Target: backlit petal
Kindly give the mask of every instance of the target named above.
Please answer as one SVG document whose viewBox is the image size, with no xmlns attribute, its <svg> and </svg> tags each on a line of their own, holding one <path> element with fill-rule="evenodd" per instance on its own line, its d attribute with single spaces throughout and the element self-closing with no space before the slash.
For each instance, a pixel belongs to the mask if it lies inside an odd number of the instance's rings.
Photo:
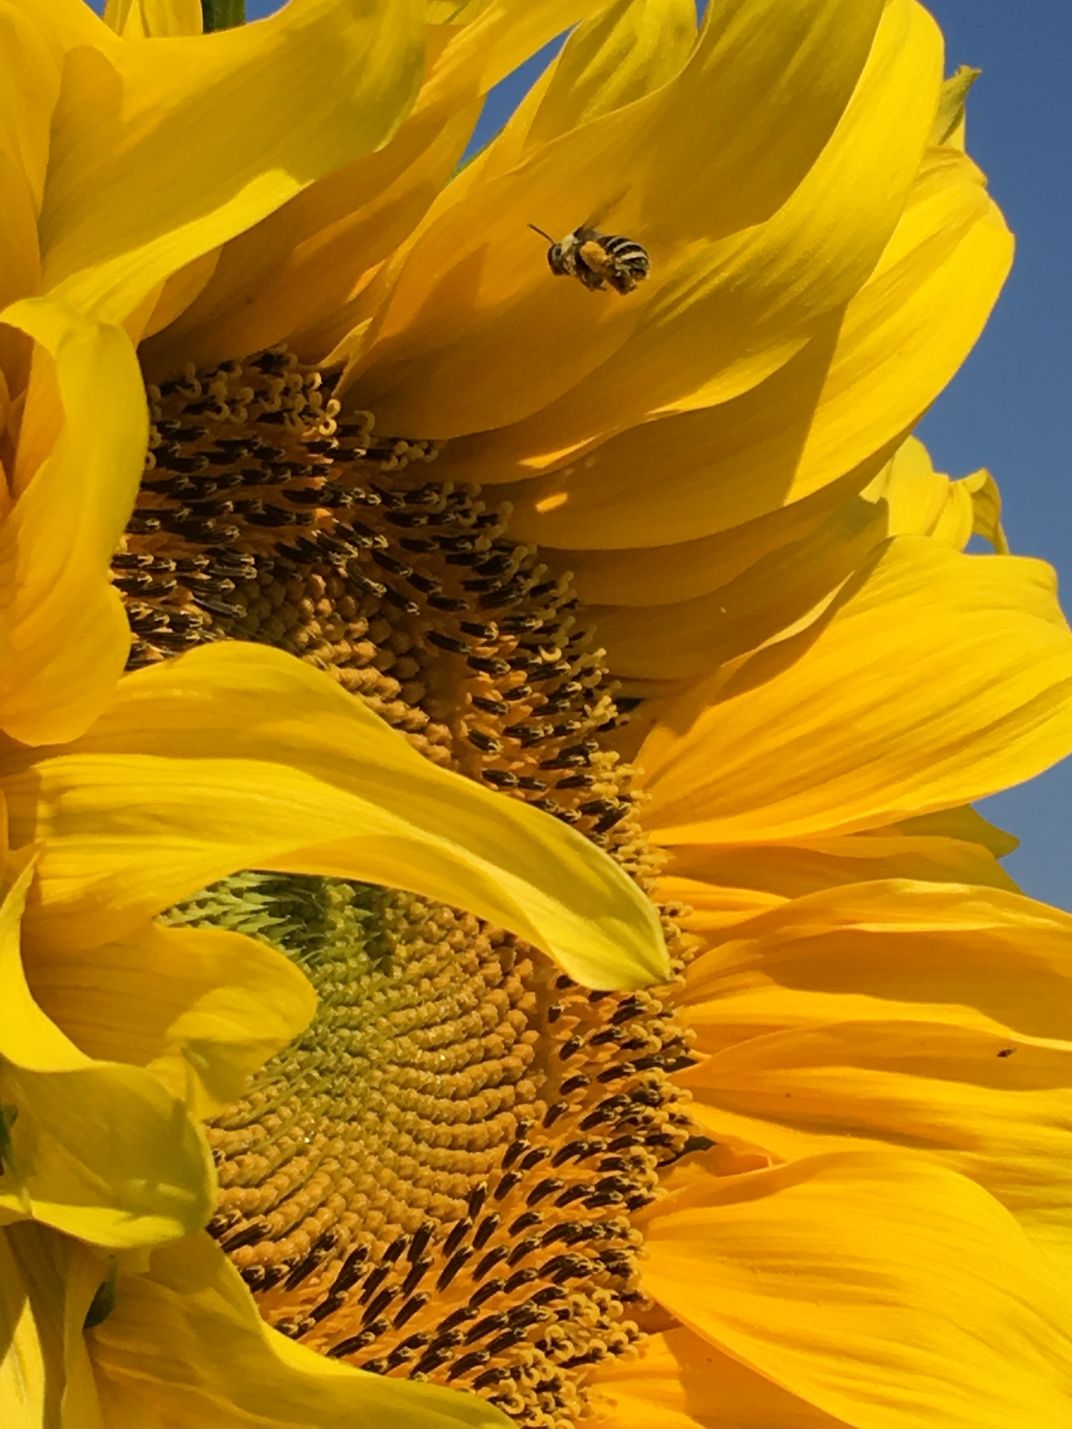
<svg viewBox="0 0 1072 1429">
<path fill-rule="evenodd" d="M 493 1407 L 474 1395 L 360 1371 L 299 1345 L 266 1325 L 236 1270 L 206 1235 L 154 1252 L 148 1275 L 119 1275 L 114 1311 L 87 1335 L 107 1424 L 154 1429 L 204 1422 L 216 1429 L 242 1429 L 254 1425 L 278 1429 L 352 1429 L 390 1424 L 395 1429 L 508 1429 L 508 1421 Z"/>
<path fill-rule="evenodd" d="M 965 556 L 924 538 L 904 537 L 892 541 L 842 590 L 827 612 L 808 630 L 756 654 L 663 709 L 639 756 L 650 796 L 645 821 L 659 844 L 760 843 L 863 829 L 975 799 L 1033 776 L 1072 750 L 1072 637 L 1055 602 L 1052 571 L 1041 563 L 1012 557 Z"/>
<path fill-rule="evenodd" d="M 421 19 L 417 4 L 396 0 L 388 7 L 351 0 L 295 0 L 267 21 L 203 36 L 125 41 L 70 51 L 53 123 L 53 143 L 40 226 L 45 282 L 85 309 L 122 322 L 167 275 L 249 227 L 316 180 L 388 139 L 414 96 L 422 72 Z"/>
<path fill-rule="evenodd" d="M 82 1053 L 35 1003 L 23 972 L 19 941 L 19 921 L 33 867 L 28 863 L 8 893 L 0 910 L 0 983 L 5 1011 L 0 1030 L 0 1096 L 5 1131 L 0 1184 L 0 1224 L 26 1217 L 99 1245 L 142 1246 L 183 1235 L 204 1223 L 211 1211 L 215 1186 L 210 1155 L 180 1099 L 172 1096 L 152 1074 L 125 1065 L 94 1061 Z"/>
<path fill-rule="evenodd" d="M 813 1157 L 793 1165 L 709 1182 L 663 1201 L 648 1226 L 644 1282 L 649 1293 L 704 1339 L 789 1391 L 856 1429 L 1008 1429 L 1009 1424 L 1057 1425 L 1072 1415 L 1072 1299 L 1066 1282 L 1003 1208 L 971 1181 L 921 1161 L 901 1156 L 846 1155 Z"/>
<path fill-rule="evenodd" d="M 690 61 L 670 85 L 585 125 L 583 146 L 570 133 L 543 146 L 519 165 L 451 205 L 448 196 L 413 248 L 352 372 L 367 402 L 391 428 L 439 438 L 499 426 L 536 412 L 564 393 L 564 410 L 541 427 L 550 453 L 570 444 L 583 381 L 586 437 L 591 439 L 626 410 L 636 415 L 681 403 L 701 406 L 700 385 L 731 396 L 776 368 L 806 339 L 806 325 L 847 297 L 877 258 L 897 216 L 901 164 L 907 189 L 923 142 L 913 149 L 913 107 L 926 92 L 928 61 L 915 52 L 914 10 L 893 4 L 891 28 L 900 32 L 917 93 L 898 116 L 900 140 L 883 198 L 868 212 L 875 250 L 854 226 L 851 259 L 842 237 L 825 248 L 830 266 L 816 265 L 814 249 L 834 212 L 813 193 L 798 218 L 785 213 L 789 197 L 804 206 L 809 174 L 838 124 L 865 64 L 883 8 L 880 3 L 740 0 L 728 11 L 713 12 Z M 537 249 L 533 263 L 519 263 L 515 244 L 488 244 L 489 224 L 523 238 L 535 211 L 541 226 L 557 235 L 589 221 L 643 241 L 659 258 L 658 274 L 626 303 L 552 280 Z M 884 46 L 875 80 L 857 91 L 863 108 L 880 110 L 889 75 Z M 872 169 L 882 169 L 866 124 L 844 128 L 867 148 Z M 721 135 L 700 166 L 694 162 L 696 133 Z M 735 335 L 743 326 L 755 335 L 746 356 Z M 799 243 L 809 246 L 807 278 L 801 273 Z"/>
<path fill-rule="evenodd" d="M 0 318 L 37 341 L 15 466 L 15 502 L 0 526 L 0 645 L 4 654 L 0 679 L 0 726 L 26 743 L 56 742 L 79 734 L 91 723 L 110 697 L 129 652 L 129 630 L 119 595 L 110 584 L 109 563 L 132 509 L 144 463 L 149 423 L 136 355 L 122 330 L 89 322 L 61 303 L 32 298 L 7 309 Z"/>
<path fill-rule="evenodd" d="M 730 402 L 639 426 L 598 446 L 538 480 L 527 480 L 504 493 L 516 504 L 515 529 L 529 539 L 559 548 L 645 547 L 689 540 L 751 520 L 773 507 L 798 500 L 864 463 L 880 461 L 946 385 L 974 344 L 1005 280 L 1012 254 L 1012 240 L 1000 214 L 987 195 L 978 170 L 962 155 L 936 153 L 922 166 L 894 235 L 872 275 L 848 304 L 798 355 L 765 381 Z M 472 478 L 502 481 L 524 457 L 524 430 L 470 441 L 462 451 Z"/>
<path fill-rule="evenodd" d="M 203 29 L 203 21 L 201 0 L 107 0 L 104 10 L 104 20 L 117 33 L 129 39 L 155 37 L 200 35 Z"/>
<path fill-rule="evenodd" d="M 35 999 L 81 1050 L 93 1057 L 147 1067 L 202 1119 L 240 1096 L 246 1078 L 308 1025 L 315 1010 L 315 996 L 302 971 L 290 960 L 258 940 L 222 930 L 166 927 L 149 923 L 120 940 L 88 951 L 55 946 L 32 960 L 28 972 Z"/>
<path fill-rule="evenodd" d="M 0 1401 L 5 1429 L 105 1429 L 83 1335 L 83 1323 L 101 1278 L 101 1260 L 80 1243 L 28 1222 L 0 1229 Z"/>
<path fill-rule="evenodd" d="M 929 1151 L 987 1187 L 1039 1238 L 1046 1237 L 1057 1254 L 1067 1243 L 1072 1172 L 1063 1150 L 1072 1131 L 1072 1050 L 1067 1013 L 1072 989 L 1072 917 L 1010 892 L 953 885 L 945 887 L 902 881 L 851 886 L 799 899 L 741 926 L 691 964 L 682 1006 L 705 1059 L 684 1077 L 698 1098 L 694 1108 L 706 1130 L 758 1141 L 780 1159 L 869 1142 Z"/>
<path fill-rule="evenodd" d="M 339 166 L 224 247 L 211 281 L 189 311 L 145 348 L 149 372 L 170 372 L 188 360 L 208 364 L 286 339 L 299 354 L 318 363 L 360 318 L 350 307 L 379 266 L 408 246 L 412 233 L 460 160 L 487 91 L 532 52 L 594 7 L 593 0 L 544 0 L 538 5 L 519 6 L 511 0 L 493 0 L 489 5 L 450 6 L 445 21 L 429 33 L 430 71 L 410 113 L 386 146 Z M 154 316 L 149 331 L 156 333 L 165 325 Z"/>
<path fill-rule="evenodd" d="M 666 976 L 666 953 L 653 907 L 612 860 L 560 821 L 433 766 L 356 698 L 301 661 L 266 647 L 230 642 L 207 647 L 124 678 L 112 706 L 82 740 L 35 758 L 18 750 L 0 751 L 0 767 L 17 842 L 42 841 L 40 892 L 31 914 L 36 937 L 80 947 L 121 938 L 144 920 L 233 870 L 256 868 L 350 877 L 409 889 L 488 918 L 548 952 L 580 982 L 597 987 L 635 986 Z"/>
<path fill-rule="evenodd" d="M 644 1336 L 635 1358 L 613 1357 L 597 1367 L 593 1376 L 595 1417 L 589 1429 L 700 1429 L 836 1429 L 844 1423 L 792 1395 L 686 1329 L 676 1329 L 667 1333 Z"/>
<path fill-rule="evenodd" d="M 750 914 L 823 889 L 881 879 L 904 878 L 936 882 L 968 883 L 1012 891 L 1017 887 L 998 862 L 995 852 L 967 833 L 908 829 L 900 824 L 886 828 L 780 844 L 688 845 L 670 848 L 668 862 L 659 882 L 660 896 L 687 907 L 682 926 L 702 936 Z M 1011 840 L 1000 851 L 1009 852 L 1017 841 Z"/>
</svg>

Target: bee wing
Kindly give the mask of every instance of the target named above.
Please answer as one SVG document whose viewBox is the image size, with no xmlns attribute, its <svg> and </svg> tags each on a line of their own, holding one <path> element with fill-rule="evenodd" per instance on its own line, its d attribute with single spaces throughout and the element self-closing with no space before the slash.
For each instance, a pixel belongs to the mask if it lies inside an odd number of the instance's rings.
<svg viewBox="0 0 1072 1429">
<path fill-rule="evenodd" d="M 587 237 L 595 234 L 601 231 L 607 214 L 613 210 L 627 194 L 627 190 L 624 186 L 612 197 L 602 202 L 599 207 L 576 232 L 582 233 Z"/>
</svg>

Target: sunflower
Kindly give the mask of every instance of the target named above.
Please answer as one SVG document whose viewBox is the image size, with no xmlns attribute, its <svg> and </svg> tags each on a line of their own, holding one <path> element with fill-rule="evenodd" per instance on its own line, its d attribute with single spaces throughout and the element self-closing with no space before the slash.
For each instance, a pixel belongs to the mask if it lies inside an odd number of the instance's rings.
<svg viewBox="0 0 1072 1429">
<path fill-rule="evenodd" d="M 914 0 L 724 0 L 697 34 L 692 0 L 436 3 L 295 0 L 274 19 L 208 36 L 183 4 L 110 4 L 110 29 L 78 1 L 16 3 L 6 9 L 4 448 L 0 785 L 11 825 L 3 863 L 0 1137 L 5 1402 L 25 1424 L 504 1425 L 1049 1425 L 1068 1417 L 1066 974 L 1072 919 L 1020 896 L 998 863 L 1010 841 L 971 810 L 970 801 L 1037 773 L 1072 747 L 1072 644 L 1047 567 L 1007 554 L 993 479 L 938 474 L 908 431 L 975 341 L 1008 267 L 1011 240 L 962 144 L 967 72 L 942 85 L 940 36 Z M 621 296 L 551 273 L 527 224 L 564 234 L 592 226 L 645 247 L 652 274 Z M 485 93 L 528 54 L 571 26 L 565 48 L 492 144 L 461 165 Z"/>
</svg>

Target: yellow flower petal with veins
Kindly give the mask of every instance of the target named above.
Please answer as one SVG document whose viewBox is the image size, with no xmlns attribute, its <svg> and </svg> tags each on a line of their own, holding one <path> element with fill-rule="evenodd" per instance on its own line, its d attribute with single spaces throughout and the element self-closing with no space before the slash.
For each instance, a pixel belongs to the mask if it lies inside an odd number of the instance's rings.
<svg viewBox="0 0 1072 1429">
<path fill-rule="evenodd" d="M 504 495 L 517 504 L 517 530 L 542 544 L 573 549 L 649 547 L 690 540 L 753 520 L 777 505 L 795 502 L 867 462 L 880 462 L 946 383 L 974 343 L 1000 291 L 1012 257 L 1012 238 L 966 157 L 936 153 L 923 164 L 893 237 L 874 271 L 843 310 L 836 310 L 804 349 L 767 380 L 731 401 L 640 426 L 602 443 L 545 476 L 509 487 Z M 455 447 L 470 474 L 499 481 L 526 448 L 524 431 L 515 438 L 508 429 L 498 440 L 472 439 Z M 884 360 L 890 351 L 910 349 L 914 360 L 899 365 Z"/>
<path fill-rule="evenodd" d="M 101 23 L 95 43 L 70 48 L 52 122 L 54 138 L 39 224 L 45 285 L 99 316 L 121 322 L 167 276 L 258 221 L 321 176 L 387 140 L 417 90 L 422 29 L 417 4 L 401 0 L 386 10 L 354 0 L 298 0 L 264 23 L 204 36 L 120 41 Z M 71 41 L 66 9 L 54 19 L 61 41 Z"/>
<path fill-rule="evenodd" d="M 572 830 L 519 803 L 506 803 L 487 790 L 433 767 L 367 708 L 310 667 L 268 648 L 228 642 L 124 678 L 110 707 L 82 739 L 38 753 L 0 748 L 0 776 L 16 842 L 41 841 L 39 894 L 28 915 L 33 936 L 45 946 L 91 946 L 123 937 L 132 927 L 232 871 L 253 868 L 349 877 L 417 891 L 452 905 L 462 904 L 543 948 L 585 986 L 636 987 L 665 975 L 668 965 L 655 911 L 620 869 Z"/>
<path fill-rule="evenodd" d="M 515 0 L 495 0 L 489 5 L 450 8 L 444 23 L 429 32 L 429 72 L 411 111 L 388 144 L 337 168 L 217 252 L 215 270 L 196 301 L 169 327 L 171 313 L 154 314 L 147 331 L 160 336 L 146 345 L 145 358 L 151 372 L 166 373 L 187 361 L 212 363 L 284 340 L 316 361 L 357 321 L 349 306 L 380 266 L 403 246 L 461 157 L 487 91 L 539 46 L 595 7 L 592 0 L 545 0 L 538 5 L 518 5 Z"/>
<path fill-rule="evenodd" d="M 27 1217 L 105 1246 L 140 1246 L 178 1237 L 199 1226 L 210 1212 L 215 1188 L 209 1151 L 188 1118 L 183 1101 L 169 1093 L 153 1075 L 119 1063 L 95 1062 L 79 1050 L 34 1002 L 21 965 L 18 924 L 34 866 L 27 861 L 0 908 L 0 979 L 6 1011 L 0 1041 L 0 1092 L 5 1130 L 0 1187 L 0 1224 Z"/>
<path fill-rule="evenodd" d="M 24 1223 L 0 1229 L 0 1403 L 3 1407 L 5 1429 L 39 1429 L 45 1425 L 59 1429 L 106 1429 L 100 1410 L 93 1370 L 83 1337 L 83 1323 L 101 1279 L 100 1260 L 76 1242 L 39 1226 Z"/>
<path fill-rule="evenodd" d="M 123 1277 L 119 1283 L 115 1310 L 87 1336 L 107 1424 L 154 1428 L 191 1423 L 209 1413 L 214 1429 L 243 1429 L 250 1424 L 281 1429 L 349 1429 L 356 1424 L 390 1423 L 401 1429 L 507 1429 L 507 1418 L 479 1398 L 430 1385 L 421 1385 L 354 1371 L 285 1338 L 261 1321 L 241 1279 L 206 1236 L 199 1236 L 153 1253 L 149 1275 Z"/>
<path fill-rule="evenodd" d="M 0 312 L 0 321 L 36 340 L 10 489 L 13 502 L 0 521 L 0 727 L 26 743 L 54 742 L 78 735 L 104 707 L 124 666 L 129 648 L 128 626 L 120 599 L 108 581 L 109 563 L 127 521 L 138 488 L 148 431 L 142 383 L 133 349 L 122 330 L 85 320 L 64 305 L 47 299 L 31 299 Z M 109 392 L 107 403 L 100 400 L 102 385 Z"/>
<path fill-rule="evenodd" d="M 729 845 L 689 845 L 672 848 L 659 882 L 660 896 L 687 908 L 681 920 L 688 930 L 704 936 L 724 926 L 820 889 L 889 878 L 901 878 L 969 884 L 1015 891 L 1016 886 L 997 860 L 1017 847 L 1017 839 L 1007 837 L 991 842 L 973 828 L 973 811 L 966 808 L 963 828 L 934 823 L 927 817 L 848 835 L 811 836 L 788 843 Z"/>
<path fill-rule="evenodd" d="M 687 1329 L 675 1329 L 667 1333 L 654 1334 L 644 1339 L 636 1358 L 612 1360 L 596 1369 L 595 1416 L 589 1429 L 649 1429 L 657 1423 L 660 1429 L 718 1429 L 732 1425 L 734 1429 L 843 1429 L 844 1421 L 825 1413 L 793 1395 Z"/>
<path fill-rule="evenodd" d="M 219 930 L 172 928 L 149 922 L 122 939 L 87 950 L 65 943 L 38 950 L 29 970 L 34 996 L 48 1016 L 87 1054 L 97 1059 L 122 1061 L 151 1070 L 188 1108 L 191 1115 L 202 1119 L 239 1097 L 249 1076 L 310 1023 L 317 999 L 304 975 L 293 962 L 256 939 Z"/>
<path fill-rule="evenodd" d="M 910 1423 L 944 1429 L 1005 1429 L 1010 1424 L 1059 1424 L 1072 1411 L 1072 1302 L 1066 1282 L 1005 1211 L 969 1180 L 907 1158 L 846 1155 L 812 1157 L 789 1166 L 708 1183 L 671 1197 L 658 1208 L 647 1228 L 646 1287 L 693 1331 L 774 1383 L 856 1429 L 900 1429 Z"/>
<path fill-rule="evenodd" d="M 771 842 L 818 833 L 851 832 L 964 802 L 1030 777 L 1068 753 L 1072 743 L 1072 639 L 1054 598 L 1052 571 L 1040 563 L 1013 557 L 967 557 L 918 536 L 894 539 L 842 592 L 814 626 L 704 683 L 661 711 L 640 755 L 650 793 L 648 824 L 660 845 Z"/>
<path fill-rule="evenodd" d="M 1072 917 L 1006 891 L 900 881 L 812 893 L 735 928 L 691 964 L 682 1005 L 703 1057 L 683 1078 L 697 1096 L 696 1115 L 708 1131 L 760 1143 L 781 1161 L 840 1147 L 889 1146 L 927 1152 L 989 1189 L 1057 1257 L 1067 1254 L 1069 1200 L 1063 1151 L 1072 1123 L 1072 1043 L 1066 1014 L 1072 971 Z M 1019 1108 L 1015 1118 L 1005 1114 L 1011 1097 Z"/>
<path fill-rule="evenodd" d="M 201 34 L 203 28 L 201 0 L 107 0 L 103 16 L 106 24 L 125 38 L 140 38 L 156 36 L 184 36 Z"/>
<path fill-rule="evenodd" d="M 647 412 L 694 404 L 698 366 L 723 398 L 746 388 L 782 364 L 804 340 L 822 289 L 827 306 L 837 305 L 836 284 L 871 267 L 897 217 L 897 178 L 867 223 L 876 246 L 868 259 L 868 237 L 857 231 L 853 256 L 835 255 L 816 288 L 799 281 L 801 221 L 763 224 L 787 200 L 827 145 L 863 68 L 883 5 L 780 3 L 778 24 L 771 24 L 769 0 L 743 0 L 732 19 L 708 23 L 690 62 L 670 86 L 587 125 L 583 148 L 569 134 L 544 146 L 521 165 L 441 212 L 418 237 L 347 378 L 391 428 L 444 437 L 516 422 L 583 384 L 586 442 L 604 425 L 603 410 Z M 662 255 L 662 272 L 632 304 L 580 304 L 571 284 L 548 290 L 545 269 L 518 265 L 512 246 L 489 247 L 483 238 L 490 221 L 522 235 L 535 207 L 547 231 L 564 232 L 602 213 L 601 225 L 639 238 Z M 913 151 L 911 115 L 917 103 L 929 119 L 931 104 L 914 46 L 927 40 L 903 32 L 901 13 L 892 20 L 917 83 L 894 161 L 906 163 L 905 187 L 918 162 L 923 135 Z M 571 446 L 570 426 L 581 417 L 575 394 L 540 428 L 554 439 L 554 455 Z M 701 168 L 693 163 L 692 136 L 698 132 L 725 136 Z M 744 356 L 731 335 L 739 323 L 758 324 L 765 340 Z M 815 229 L 806 240 L 810 251 L 834 206 L 809 205 Z M 464 349 L 451 341 L 462 323 L 468 335 Z M 767 96 L 763 106 L 748 102 L 757 91 Z M 570 174 L 569 192 L 563 192 L 563 169 Z"/>
</svg>

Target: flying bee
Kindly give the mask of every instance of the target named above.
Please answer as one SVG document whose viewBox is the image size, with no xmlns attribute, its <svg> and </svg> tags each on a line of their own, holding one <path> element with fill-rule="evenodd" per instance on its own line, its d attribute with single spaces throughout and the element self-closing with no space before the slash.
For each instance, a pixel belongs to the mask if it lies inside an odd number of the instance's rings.
<svg viewBox="0 0 1072 1429">
<path fill-rule="evenodd" d="M 592 227 L 580 226 L 556 243 L 547 232 L 529 223 L 531 228 L 550 243 L 547 255 L 550 268 L 554 274 L 576 277 L 589 290 L 603 290 L 606 284 L 622 295 L 632 292 L 638 283 L 650 274 L 649 255 L 642 245 L 629 238 L 602 234 Z"/>
</svg>

